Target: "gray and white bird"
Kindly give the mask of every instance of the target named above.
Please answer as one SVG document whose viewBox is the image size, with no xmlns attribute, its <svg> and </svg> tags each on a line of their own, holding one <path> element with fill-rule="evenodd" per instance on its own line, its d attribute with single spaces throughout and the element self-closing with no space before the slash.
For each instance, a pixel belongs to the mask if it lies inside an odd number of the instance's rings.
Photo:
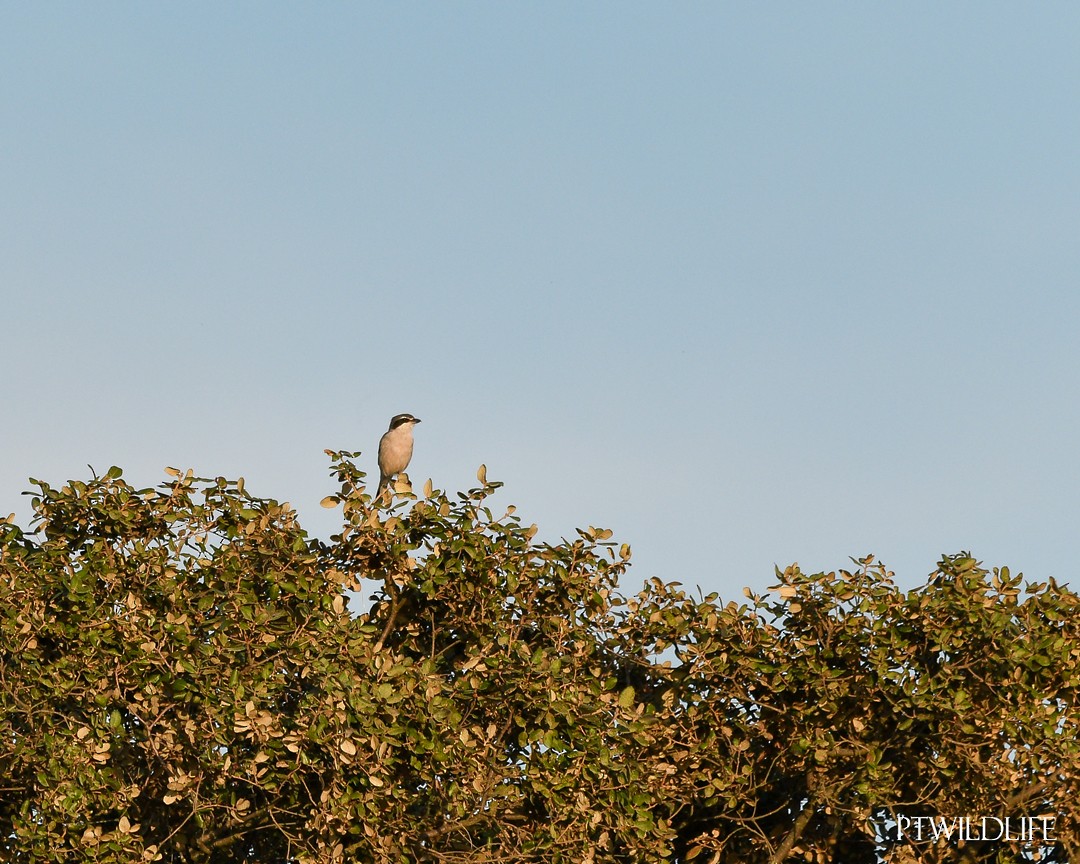
<svg viewBox="0 0 1080 864">
<path fill-rule="evenodd" d="M 413 451 L 413 428 L 420 420 L 407 413 L 403 413 L 393 417 L 386 432 L 379 442 L 378 461 L 381 474 L 377 494 L 381 495 L 383 490 L 394 476 L 406 469 L 411 459 Z"/>
</svg>

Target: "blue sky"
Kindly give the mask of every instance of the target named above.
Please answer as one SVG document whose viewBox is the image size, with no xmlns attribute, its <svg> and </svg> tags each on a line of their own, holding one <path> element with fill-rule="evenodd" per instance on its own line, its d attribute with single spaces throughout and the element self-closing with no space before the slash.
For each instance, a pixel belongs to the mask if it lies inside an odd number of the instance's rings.
<svg viewBox="0 0 1080 864">
<path fill-rule="evenodd" d="M 551 539 L 592 523 L 635 548 L 634 581 L 656 575 L 731 597 L 773 583 L 773 564 L 831 570 L 869 552 L 886 561 L 904 585 L 918 584 L 943 553 L 969 550 L 987 563 L 1072 582 L 1080 485 L 1077 339 L 1080 263 L 1080 7 L 1068 3 L 830 4 L 290 4 L 0 4 L 0 353 L 5 420 L 0 437 L 0 510 L 26 515 L 27 476 L 58 482 L 118 463 L 138 486 L 160 482 L 166 465 L 247 478 L 248 490 L 292 501 L 313 533 L 329 535 L 337 517 L 317 505 L 332 488 L 322 448 L 363 449 L 367 469 L 389 416 L 407 410 L 422 418 L 411 476 L 452 490 L 473 486 L 479 463 L 507 486 L 498 496 Z"/>
</svg>

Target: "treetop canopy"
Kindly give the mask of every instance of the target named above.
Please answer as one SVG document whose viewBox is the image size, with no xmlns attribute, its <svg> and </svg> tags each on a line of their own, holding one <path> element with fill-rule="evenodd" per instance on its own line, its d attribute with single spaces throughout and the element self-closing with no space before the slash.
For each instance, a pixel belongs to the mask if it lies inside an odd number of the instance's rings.
<svg viewBox="0 0 1080 864">
<path fill-rule="evenodd" d="M 329 452 L 340 491 L 323 502 L 342 509 L 341 531 L 325 541 L 307 534 L 289 505 L 251 494 L 242 482 L 176 472 L 158 489 L 133 489 L 117 469 L 57 488 L 36 480 L 34 529 L 0 523 L 0 857 L 9 862 L 124 862 L 306 864 L 341 862 L 821 862 L 1070 861 L 1080 856 L 1077 819 L 1080 796 L 1080 618 L 1076 593 L 1051 580 L 1032 585 L 1003 567 L 987 570 L 967 552 L 944 556 L 924 586 L 903 592 L 870 556 L 832 573 L 779 570 L 771 590 L 729 603 L 654 578 L 631 596 L 619 592 L 631 550 L 595 527 L 557 543 L 541 543 L 511 508 L 494 514 L 488 498 L 499 485 L 480 473 L 478 488 L 454 495 L 399 479 L 392 507 L 376 507 L 351 452 Z M 364 579 L 378 583 L 370 609 L 354 615 L 347 599 Z M 703 572 L 723 566 L 716 550 L 690 537 L 672 540 L 700 544 Z M 1011 820 L 1012 834 L 990 837 L 993 820 Z M 1051 833 L 1017 835 L 1024 823 Z"/>
</svg>

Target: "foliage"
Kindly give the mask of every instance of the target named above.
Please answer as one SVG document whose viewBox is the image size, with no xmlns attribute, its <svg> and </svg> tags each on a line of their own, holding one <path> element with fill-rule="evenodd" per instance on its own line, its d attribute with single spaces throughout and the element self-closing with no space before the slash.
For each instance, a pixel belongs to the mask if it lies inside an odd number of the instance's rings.
<svg viewBox="0 0 1080 864">
<path fill-rule="evenodd" d="M 774 595 L 725 604 L 654 579 L 629 599 L 616 591 L 630 554 L 597 528 L 556 544 L 543 543 L 510 511 L 495 517 L 487 504 L 497 482 L 452 497 L 427 487 L 420 497 L 400 478 L 393 500 L 371 501 L 352 453 L 330 453 L 344 492 L 324 503 L 342 505 L 343 529 L 326 543 L 306 535 L 289 505 L 253 496 L 238 482 L 179 474 L 158 489 L 136 490 L 116 470 L 58 489 L 37 481 L 35 531 L 0 523 L 0 856 L 7 862 L 407 862 L 816 862 L 1066 860 L 1078 854 L 1080 637 L 1077 595 L 1053 582 L 1025 586 L 1005 568 L 988 572 L 967 554 L 945 557 L 924 587 L 904 593 L 870 557 L 851 571 L 806 575 L 793 566 L 780 574 Z M 897 838 L 897 818 L 1056 816 L 1053 843 Z M 364 578 L 382 584 L 369 611 L 351 615 L 346 594 Z"/>
</svg>

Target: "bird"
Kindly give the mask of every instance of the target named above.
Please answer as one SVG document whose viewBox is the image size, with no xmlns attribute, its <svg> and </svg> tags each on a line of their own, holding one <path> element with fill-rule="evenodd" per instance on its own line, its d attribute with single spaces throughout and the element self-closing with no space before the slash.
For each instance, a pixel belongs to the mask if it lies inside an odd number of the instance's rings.
<svg viewBox="0 0 1080 864">
<path fill-rule="evenodd" d="M 388 486 L 393 477 L 406 469 L 411 459 L 413 451 L 413 427 L 421 420 L 408 413 L 395 415 L 391 420 L 388 429 L 379 441 L 378 459 L 380 478 L 377 494 L 381 495 L 384 488 Z"/>
</svg>

